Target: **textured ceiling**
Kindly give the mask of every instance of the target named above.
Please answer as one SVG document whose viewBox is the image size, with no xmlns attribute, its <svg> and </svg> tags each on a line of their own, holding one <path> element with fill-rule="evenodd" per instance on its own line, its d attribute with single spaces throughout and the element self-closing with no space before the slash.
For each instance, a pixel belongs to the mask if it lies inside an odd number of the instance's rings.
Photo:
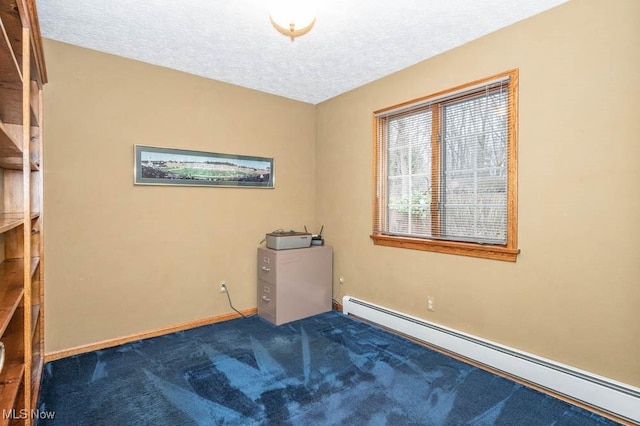
<svg viewBox="0 0 640 426">
<path fill-rule="evenodd" d="M 317 0 L 317 23 L 311 32 L 293 41 L 279 33 L 270 24 L 267 0 L 192 0 L 180 2 L 173 0 L 38 0 L 37 5 L 43 37 L 153 64 L 305 102 L 316 104 L 345 92 L 563 3 L 568 0 Z"/>
</svg>

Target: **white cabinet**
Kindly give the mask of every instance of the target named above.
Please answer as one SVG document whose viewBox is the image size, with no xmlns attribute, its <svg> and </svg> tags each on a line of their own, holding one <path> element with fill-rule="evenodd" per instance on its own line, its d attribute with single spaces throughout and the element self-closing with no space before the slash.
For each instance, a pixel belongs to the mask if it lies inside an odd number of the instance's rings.
<svg viewBox="0 0 640 426">
<path fill-rule="evenodd" d="M 328 246 L 313 246 L 308 248 L 285 250 L 275 250 L 267 248 L 259 248 L 257 258 L 257 276 L 258 314 L 262 317 L 275 325 L 279 325 L 328 311 L 332 309 L 332 248 Z"/>
</svg>

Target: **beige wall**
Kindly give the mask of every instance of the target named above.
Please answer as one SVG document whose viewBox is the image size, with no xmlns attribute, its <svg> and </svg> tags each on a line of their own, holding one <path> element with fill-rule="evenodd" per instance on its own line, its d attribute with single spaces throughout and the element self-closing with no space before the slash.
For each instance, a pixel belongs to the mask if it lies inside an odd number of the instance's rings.
<svg viewBox="0 0 640 426">
<path fill-rule="evenodd" d="M 46 87 L 45 170 L 47 323 L 47 353 L 228 312 L 227 300 L 216 291 L 219 279 L 229 280 L 234 303 L 240 309 L 255 307 L 255 249 L 266 230 L 324 223 L 327 242 L 334 246 L 334 297 L 352 295 L 640 387 L 640 327 L 637 314 L 640 303 L 640 142 L 640 86 L 639 29 L 640 1 L 574 1 L 323 103 L 316 107 L 50 41 L 45 44 L 50 81 Z M 517 264 L 376 246 L 370 240 L 372 205 L 371 195 L 372 111 L 513 68 L 520 68 L 519 245 L 522 251 Z M 134 143 L 276 157 L 276 190 L 132 186 L 132 149 Z M 436 312 L 426 312 L 426 296 L 435 296 Z M 346 284 L 336 284 L 342 274 Z"/>
<path fill-rule="evenodd" d="M 45 48 L 50 83 L 46 87 L 45 157 L 46 261 L 46 352 L 52 352 L 231 312 L 225 295 L 218 292 L 218 281 L 227 279 L 234 306 L 239 309 L 255 308 L 256 248 L 265 233 L 277 228 L 315 226 L 315 106 L 270 95 L 52 41 L 46 39 Z M 276 189 L 133 186 L 133 144 L 141 144 L 275 158 Z"/>
<path fill-rule="evenodd" d="M 640 4 L 637 0 L 595 1 L 576 0 L 338 97 L 317 106 L 318 141 L 318 220 L 325 225 L 326 238 L 335 246 L 334 297 L 348 294 L 637 386 L 640 382 L 640 145 L 638 138 L 640 131 Z M 514 68 L 520 69 L 519 174 L 519 246 L 522 250 L 516 264 L 512 263 L 376 246 L 370 241 L 372 206 L 372 111 Z M 427 296 L 435 297 L 436 312 L 426 311 Z M 340 275 L 345 276 L 345 285 L 336 284 Z"/>
</svg>

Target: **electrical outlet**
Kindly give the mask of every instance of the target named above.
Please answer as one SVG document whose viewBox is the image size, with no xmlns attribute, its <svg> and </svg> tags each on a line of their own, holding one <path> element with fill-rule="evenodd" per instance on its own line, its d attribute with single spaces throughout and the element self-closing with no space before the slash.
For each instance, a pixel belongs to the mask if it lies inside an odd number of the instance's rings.
<svg viewBox="0 0 640 426">
<path fill-rule="evenodd" d="M 430 311 L 435 311 L 435 300 L 433 297 L 429 296 L 428 295 L 427 304 L 427 310 Z"/>
<path fill-rule="evenodd" d="M 226 286 L 227 285 L 226 281 L 220 281 L 220 285 L 219 290 L 220 293 L 225 293 L 227 291 Z"/>
</svg>

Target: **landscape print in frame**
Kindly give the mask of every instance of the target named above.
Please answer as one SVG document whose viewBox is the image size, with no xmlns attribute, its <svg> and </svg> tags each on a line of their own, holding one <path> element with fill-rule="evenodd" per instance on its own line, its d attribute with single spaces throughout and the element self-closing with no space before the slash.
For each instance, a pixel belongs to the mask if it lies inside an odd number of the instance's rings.
<svg viewBox="0 0 640 426">
<path fill-rule="evenodd" d="M 187 150 L 134 145 L 135 156 L 134 175 L 134 184 L 139 185 L 177 185 L 200 186 L 274 188 L 274 159 L 270 158 L 226 154 Z"/>
</svg>

